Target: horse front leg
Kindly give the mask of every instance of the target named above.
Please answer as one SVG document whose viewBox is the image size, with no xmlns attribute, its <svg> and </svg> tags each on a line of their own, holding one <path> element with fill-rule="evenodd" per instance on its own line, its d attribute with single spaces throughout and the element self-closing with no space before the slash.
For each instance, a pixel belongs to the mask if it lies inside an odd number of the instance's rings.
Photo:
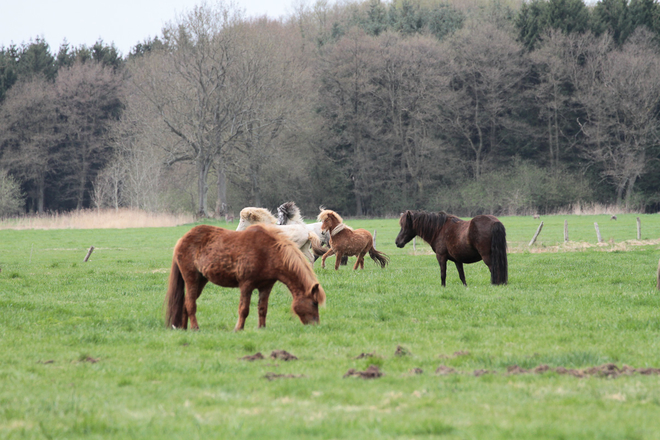
<svg viewBox="0 0 660 440">
<path fill-rule="evenodd" d="M 465 287 L 467 287 L 467 285 L 464 272 L 463 263 L 459 262 L 456 261 L 455 263 L 460 279 Z"/>
<path fill-rule="evenodd" d="M 445 256 L 440 254 L 436 254 L 436 257 L 439 263 L 441 272 L 441 286 L 444 287 L 446 286 L 446 277 L 447 257 Z"/>
<path fill-rule="evenodd" d="M 249 285 L 240 286 L 240 290 L 241 294 L 239 303 L 238 316 L 238 320 L 234 330 L 236 332 L 244 329 L 245 321 L 249 314 L 250 302 L 253 289 L 253 286 Z"/>
<path fill-rule="evenodd" d="M 335 266 L 335 270 L 338 270 L 340 266 L 341 260 L 343 256 L 343 253 L 338 251 L 335 253 L 336 257 Z"/>
<path fill-rule="evenodd" d="M 273 283 L 260 289 L 259 290 L 258 315 L 259 313 L 259 323 L 258 327 L 261 328 L 266 326 L 266 318 L 268 307 L 269 296 L 273 287 L 274 283 Z"/>
<path fill-rule="evenodd" d="M 324 268 L 325 268 L 325 262 L 326 258 L 335 254 L 334 248 L 333 250 L 332 248 L 322 256 L 322 262 L 321 267 Z"/>
</svg>

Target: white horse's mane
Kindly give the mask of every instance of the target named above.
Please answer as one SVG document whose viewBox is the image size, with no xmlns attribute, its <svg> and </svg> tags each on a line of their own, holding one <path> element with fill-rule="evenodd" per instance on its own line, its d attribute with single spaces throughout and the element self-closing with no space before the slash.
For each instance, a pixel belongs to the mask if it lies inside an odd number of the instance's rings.
<svg viewBox="0 0 660 440">
<path fill-rule="evenodd" d="M 241 210 L 240 215 L 241 220 L 252 224 L 257 223 L 263 223 L 276 225 L 277 221 L 276 217 L 268 210 L 264 208 L 252 207 L 246 207 Z"/>
</svg>

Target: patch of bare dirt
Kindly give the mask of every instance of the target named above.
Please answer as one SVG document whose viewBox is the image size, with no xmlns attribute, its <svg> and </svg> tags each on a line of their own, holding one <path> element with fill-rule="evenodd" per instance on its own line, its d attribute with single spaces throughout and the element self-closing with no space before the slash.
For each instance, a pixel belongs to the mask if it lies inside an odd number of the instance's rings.
<svg viewBox="0 0 660 440">
<path fill-rule="evenodd" d="M 423 374 L 423 369 L 419 368 L 414 368 L 410 370 L 410 374 L 415 375 Z"/>
<path fill-rule="evenodd" d="M 298 358 L 294 355 L 284 350 L 275 350 L 270 353 L 270 358 L 278 360 L 288 361 L 293 360 L 297 360 Z"/>
<path fill-rule="evenodd" d="M 81 362 L 88 362 L 94 364 L 92 363 L 96 363 L 100 361 L 100 358 L 94 358 L 90 356 L 88 356 L 83 359 L 81 359 Z"/>
<path fill-rule="evenodd" d="M 302 375 L 284 374 L 282 374 L 269 372 L 263 377 L 266 379 L 270 381 L 277 379 L 292 378 L 302 378 L 306 376 Z"/>
<path fill-rule="evenodd" d="M 357 371 L 354 369 L 349 369 L 347 373 L 342 378 L 350 377 L 354 377 L 353 376 L 365 379 L 373 379 L 381 377 L 384 374 L 380 370 L 378 366 L 371 365 L 364 371 Z"/>
</svg>

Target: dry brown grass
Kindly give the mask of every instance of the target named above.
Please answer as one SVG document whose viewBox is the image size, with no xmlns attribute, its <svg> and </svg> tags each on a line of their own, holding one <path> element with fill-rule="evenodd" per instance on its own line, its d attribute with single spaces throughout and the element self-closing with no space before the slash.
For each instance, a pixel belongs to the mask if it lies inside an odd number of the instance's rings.
<svg viewBox="0 0 660 440">
<path fill-rule="evenodd" d="M 116 211 L 111 209 L 103 210 L 90 210 L 74 211 L 69 213 L 25 216 L 13 218 L 0 219 L 0 229 L 103 229 L 110 228 L 114 229 L 156 227 L 170 227 L 193 222 L 195 217 L 191 214 L 180 214 L 154 213 L 132 209 L 121 209 Z"/>
</svg>

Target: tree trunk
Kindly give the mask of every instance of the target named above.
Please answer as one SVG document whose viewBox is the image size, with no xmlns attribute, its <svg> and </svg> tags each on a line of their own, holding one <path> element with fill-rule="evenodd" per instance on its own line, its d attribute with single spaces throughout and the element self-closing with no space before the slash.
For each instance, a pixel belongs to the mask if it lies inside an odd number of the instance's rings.
<svg viewBox="0 0 660 440">
<path fill-rule="evenodd" d="M 220 218 L 226 214 L 228 209 L 227 198 L 227 188 L 226 175 L 224 167 L 224 162 L 218 161 L 215 166 L 217 175 L 217 199 L 215 211 L 216 218 Z"/>
<path fill-rule="evenodd" d="M 201 161 L 197 163 L 198 179 L 198 211 L 197 215 L 200 217 L 208 217 L 208 211 L 207 198 L 208 190 L 207 179 L 210 166 L 208 161 Z"/>
</svg>

